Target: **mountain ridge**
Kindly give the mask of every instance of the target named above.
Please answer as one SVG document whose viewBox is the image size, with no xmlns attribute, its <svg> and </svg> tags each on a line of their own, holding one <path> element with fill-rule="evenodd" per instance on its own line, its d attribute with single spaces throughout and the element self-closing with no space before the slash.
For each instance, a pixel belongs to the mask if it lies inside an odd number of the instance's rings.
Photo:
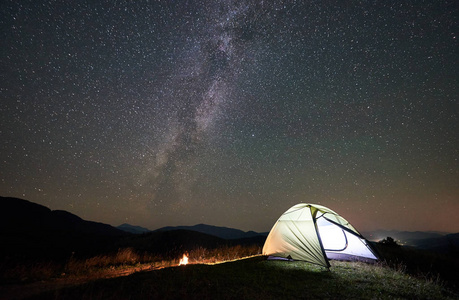
<svg viewBox="0 0 459 300">
<path fill-rule="evenodd" d="M 39 204 L 23 199 L 0 196 L 0 233 L 5 243 L 13 245 L 13 251 L 22 251 L 24 247 L 36 248 L 40 251 L 54 253 L 60 249 L 67 253 L 83 249 L 90 252 L 91 247 L 107 249 L 108 245 L 103 245 L 107 240 L 113 241 L 121 237 L 136 234 L 148 234 L 154 232 L 164 232 L 182 230 L 202 233 L 223 239 L 243 242 L 253 239 L 260 242 L 267 237 L 268 232 L 259 233 L 254 231 L 245 232 L 241 230 L 227 227 L 199 224 L 191 226 L 166 226 L 152 231 L 146 228 L 125 223 L 117 227 L 102 223 L 84 220 L 78 216 L 63 210 L 52 210 Z M 388 237 L 395 239 L 400 245 L 415 247 L 428 250 L 441 251 L 459 247 L 459 233 L 446 234 L 441 232 L 435 232 L 383 230 L 368 232 L 363 232 L 363 236 L 372 241 L 378 241 Z M 51 245 L 51 250 L 45 249 Z"/>
<path fill-rule="evenodd" d="M 152 231 L 148 229 L 140 226 L 133 225 L 126 223 L 124 223 L 116 227 L 117 228 L 124 231 L 135 234 L 141 234 L 150 232 Z"/>
<path fill-rule="evenodd" d="M 38 257 L 59 258 L 63 259 L 74 254 L 83 256 L 90 255 L 100 252 L 109 251 L 115 241 L 129 234 L 107 224 L 85 220 L 69 212 L 61 210 L 52 210 L 44 206 L 23 199 L 8 197 L 0 197 L 0 237 L 5 247 L 0 247 L 0 256 Z"/>
<path fill-rule="evenodd" d="M 132 233 L 137 234 L 143 234 L 151 232 L 165 231 L 182 230 L 194 231 L 211 235 L 221 238 L 226 239 L 241 239 L 262 236 L 266 237 L 269 233 L 267 232 L 244 231 L 237 229 L 228 227 L 220 226 L 216 226 L 202 223 L 194 225 L 172 226 L 167 226 L 159 228 L 154 230 L 150 230 L 144 227 L 124 223 L 124 224 L 117 226 L 116 228 Z"/>
<path fill-rule="evenodd" d="M 180 229 L 184 230 L 188 230 L 195 231 L 207 234 L 212 235 L 225 239 L 237 239 L 250 238 L 259 236 L 263 236 L 267 237 L 268 233 L 260 233 L 253 231 L 249 231 L 245 232 L 238 229 L 220 226 L 216 226 L 204 224 L 200 223 L 192 226 L 170 226 L 162 227 L 153 231 L 163 231 L 180 230 Z"/>
<path fill-rule="evenodd" d="M 71 231 L 77 233 L 110 235 L 108 236 L 124 235 L 125 232 L 105 223 L 84 220 L 80 217 L 67 211 L 61 210 L 53 210 L 41 205 L 24 199 L 8 197 L 0 197 L 0 230 L 4 231 L 7 227 L 9 232 L 20 232 L 49 231 L 57 232 L 62 231 Z"/>
<path fill-rule="evenodd" d="M 418 240 L 435 238 L 439 238 L 450 233 L 446 233 L 435 231 L 410 231 L 388 230 L 376 230 L 372 231 L 362 232 L 362 235 L 367 239 L 371 241 L 378 241 L 388 237 L 391 237 L 403 244 L 409 245 L 415 241 Z"/>
</svg>

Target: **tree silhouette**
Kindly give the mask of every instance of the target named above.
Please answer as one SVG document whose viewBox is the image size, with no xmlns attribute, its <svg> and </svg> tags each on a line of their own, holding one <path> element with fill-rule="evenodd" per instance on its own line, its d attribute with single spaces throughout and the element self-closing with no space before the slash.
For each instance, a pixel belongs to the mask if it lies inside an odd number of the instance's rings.
<svg viewBox="0 0 459 300">
<path fill-rule="evenodd" d="M 390 246 L 399 246 L 395 240 L 391 237 L 386 237 L 386 238 L 378 242 L 381 244 L 387 245 Z"/>
</svg>

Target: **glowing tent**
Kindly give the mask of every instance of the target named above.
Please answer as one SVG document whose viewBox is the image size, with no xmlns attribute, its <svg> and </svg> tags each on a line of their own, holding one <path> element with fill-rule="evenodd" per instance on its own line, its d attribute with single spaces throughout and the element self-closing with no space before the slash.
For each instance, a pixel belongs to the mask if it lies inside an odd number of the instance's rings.
<svg viewBox="0 0 459 300">
<path fill-rule="evenodd" d="M 263 248 L 263 255 L 267 255 L 271 258 L 300 260 L 324 266 L 324 267 L 330 267 L 328 259 L 373 261 L 378 259 L 376 254 L 362 235 L 347 221 L 335 212 L 321 205 L 300 203 L 292 207 L 283 214 L 281 216 L 274 225 L 267 238 Z"/>
</svg>

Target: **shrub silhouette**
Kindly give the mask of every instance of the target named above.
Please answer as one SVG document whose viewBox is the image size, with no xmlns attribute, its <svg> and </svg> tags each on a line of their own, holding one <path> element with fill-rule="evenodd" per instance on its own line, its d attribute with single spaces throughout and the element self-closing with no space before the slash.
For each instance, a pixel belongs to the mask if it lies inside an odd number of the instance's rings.
<svg viewBox="0 0 459 300">
<path fill-rule="evenodd" d="M 399 246 L 395 240 L 391 237 L 386 237 L 386 238 L 378 242 L 381 244 L 383 244 L 389 246 Z"/>
</svg>

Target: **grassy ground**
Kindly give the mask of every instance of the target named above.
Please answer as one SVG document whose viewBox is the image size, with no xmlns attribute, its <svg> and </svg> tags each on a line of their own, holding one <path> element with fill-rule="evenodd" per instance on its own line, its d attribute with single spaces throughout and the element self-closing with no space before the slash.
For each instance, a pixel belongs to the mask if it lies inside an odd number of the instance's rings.
<svg viewBox="0 0 459 300">
<path fill-rule="evenodd" d="M 30 299 L 264 299 L 387 299 L 454 299 L 458 296 L 447 291 L 437 282 L 415 278 L 393 269 L 379 265 L 370 265 L 353 262 L 332 262 L 332 268 L 329 270 L 303 262 L 267 261 L 264 257 L 258 256 L 252 258 L 214 265 L 193 264 L 185 266 L 164 268 L 159 270 L 139 272 L 128 276 L 94 281 L 74 287 L 59 289 L 36 295 Z"/>
<path fill-rule="evenodd" d="M 84 259 L 79 259 L 72 256 L 66 262 L 60 263 L 53 261 L 24 261 L 17 259 L 7 262 L 0 263 L 0 282 L 12 284 L 20 283 L 25 284 L 59 278 L 59 279 L 70 278 L 72 279 L 85 277 L 92 280 L 97 278 L 116 277 L 121 273 L 132 273 L 142 269 L 156 269 L 165 267 L 176 266 L 179 262 L 179 256 L 164 256 L 156 255 L 146 252 L 141 253 L 131 248 L 124 248 L 119 250 L 115 253 L 100 255 Z M 222 246 L 214 249 L 210 249 L 199 247 L 185 253 L 190 257 L 190 263 L 212 263 L 232 260 L 259 254 L 261 253 L 261 247 L 254 245 L 243 246 L 239 245 L 233 246 Z"/>
<path fill-rule="evenodd" d="M 116 253 L 98 255 L 85 259 L 70 257 L 66 262 L 50 261 L 9 259 L 0 262 L 0 299 L 22 299 L 51 290 L 59 289 L 82 284 L 100 279 L 112 278 L 129 275 L 140 271 L 160 269 L 179 265 L 180 257 L 174 256 L 155 255 L 147 252 L 140 253 L 132 248 L 119 249 Z M 217 248 L 210 249 L 199 247 L 187 252 L 190 264 L 205 263 L 209 264 L 218 262 L 229 261 L 260 254 L 261 248 L 257 245 L 221 246 Z"/>
</svg>

